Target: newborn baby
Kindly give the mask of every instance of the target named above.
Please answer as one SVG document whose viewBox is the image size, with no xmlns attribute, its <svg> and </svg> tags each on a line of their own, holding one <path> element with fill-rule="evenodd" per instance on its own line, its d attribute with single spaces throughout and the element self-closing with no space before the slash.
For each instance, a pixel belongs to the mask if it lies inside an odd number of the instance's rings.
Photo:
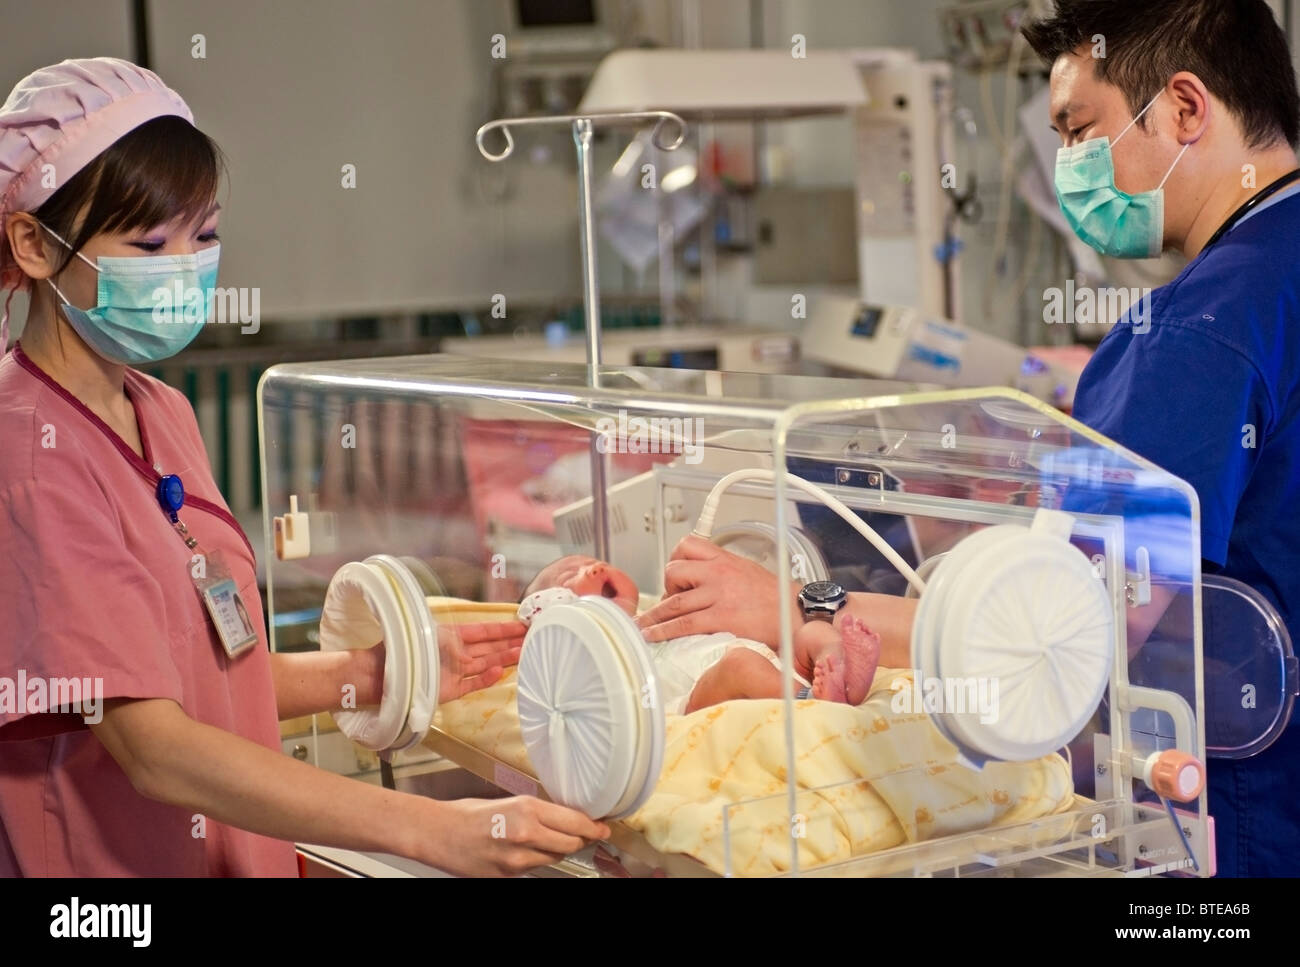
<svg viewBox="0 0 1300 967">
<path fill-rule="evenodd" d="M 706 635 L 691 635 L 648 644 L 655 670 L 661 699 L 667 712 L 681 714 L 732 699 L 782 698 L 781 658 L 766 645 L 724 632 Z M 881 642 L 857 617 L 842 613 L 835 626 L 819 621 L 807 621 L 794 636 L 794 674 L 803 687 L 796 690 L 796 697 L 860 704 L 865 698 L 875 674 Z M 609 598 L 632 617 L 637 616 L 638 588 L 626 573 L 604 562 L 578 554 L 559 559 L 542 570 L 525 592 L 518 616 L 526 623 L 543 608 L 572 598 L 549 589 L 564 589 L 576 596 L 595 595 Z"/>
</svg>

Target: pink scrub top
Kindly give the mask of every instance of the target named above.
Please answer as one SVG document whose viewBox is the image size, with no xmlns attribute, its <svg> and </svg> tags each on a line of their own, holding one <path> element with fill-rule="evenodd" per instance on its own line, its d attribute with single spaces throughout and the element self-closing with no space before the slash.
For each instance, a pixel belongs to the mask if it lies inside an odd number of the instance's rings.
<svg viewBox="0 0 1300 967">
<path fill-rule="evenodd" d="M 216 488 L 192 409 L 182 393 L 128 368 L 124 385 L 136 413 L 145 459 L 16 348 L 0 360 L 0 679 L 10 679 L 10 702 L 0 692 L 0 876 L 29 875 L 113 876 L 296 875 L 293 845 L 247 832 L 141 796 L 79 715 L 36 712 L 33 679 L 102 679 L 102 698 L 173 699 L 190 718 L 280 751 L 276 704 L 252 548 Z M 180 475 L 187 495 L 180 517 L 199 542 L 196 552 L 222 553 L 262 640 L 232 661 L 221 645 L 190 576 L 191 554 L 156 500 L 155 487 L 162 472 Z M 28 696 L 13 696 L 21 673 L 26 677 Z"/>
</svg>

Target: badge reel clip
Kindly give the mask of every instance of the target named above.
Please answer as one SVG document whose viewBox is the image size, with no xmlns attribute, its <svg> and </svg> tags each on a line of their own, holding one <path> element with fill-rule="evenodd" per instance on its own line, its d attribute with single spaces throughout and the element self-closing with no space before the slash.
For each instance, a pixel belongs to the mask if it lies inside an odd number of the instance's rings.
<svg viewBox="0 0 1300 967">
<path fill-rule="evenodd" d="M 190 561 L 190 578 L 205 604 L 210 619 L 229 658 L 237 658 L 259 640 L 251 618 L 219 550 L 209 554 L 196 551 Z M 195 552 L 198 542 L 179 517 L 185 497 L 183 484 L 179 475 L 167 474 L 160 478 L 155 492 L 159 504 L 190 550 Z"/>
</svg>

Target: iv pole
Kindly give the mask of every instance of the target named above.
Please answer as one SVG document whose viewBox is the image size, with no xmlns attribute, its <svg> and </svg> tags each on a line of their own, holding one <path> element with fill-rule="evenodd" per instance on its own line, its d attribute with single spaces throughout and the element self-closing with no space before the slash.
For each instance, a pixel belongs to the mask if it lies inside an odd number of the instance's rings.
<svg viewBox="0 0 1300 967">
<path fill-rule="evenodd" d="M 650 120 L 656 121 L 652 136 L 655 146 L 663 151 L 673 151 L 683 143 L 686 127 L 682 118 L 668 110 L 598 114 L 499 119 L 483 124 L 476 133 L 475 140 L 479 151 L 487 161 L 500 162 L 512 155 L 514 143 L 510 130 L 511 126 L 571 124 L 578 163 L 578 188 L 579 222 L 583 280 L 583 296 L 587 343 L 587 370 L 589 387 L 598 388 L 600 384 L 601 349 L 600 345 L 601 325 L 595 232 L 593 214 L 591 145 L 594 126 L 619 125 Z M 595 558 L 608 561 L 610 556 L 610 538 L 607 501 L 607 456 L 598 446 L 599 434 L 592 432 L 590 447 L 593 508 L 593 537 Z M 496 154 L 485 147 L 484 136 L 492 130 L 500 130 L 505 140 L 505 148 Z M 677 125 L 677 136 L 670 143 L 661 141 L 662 128 L 669 120 Z"/>
</svg>

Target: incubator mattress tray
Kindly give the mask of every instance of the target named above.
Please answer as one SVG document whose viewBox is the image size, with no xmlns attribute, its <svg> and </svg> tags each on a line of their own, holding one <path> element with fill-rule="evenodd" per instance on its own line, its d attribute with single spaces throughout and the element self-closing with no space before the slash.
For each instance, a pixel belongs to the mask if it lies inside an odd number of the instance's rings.
<svg viewBox="0 0 1300 967">
<path fill-rule="evenodd" d="M 1069 768 L 1056 753 L 1025 763 L 992 762 L 979 772 L 957 764 L 955 747 L 940 735 L 923 712 L 895 711 L 894 689 L 910 685 L 910 671 L 880 670 L 865 702 L 859 707 L 809 700 L 796 703 L 797 797 L 793 833 L 798 840 L 800 870 L 806 871 L 899 847 L 977 830 L 1007 829 L 1030 822 L 1035 838 L 1068 834 L 1075 801 Z M 653 793 L 641 808 L 615 825 L 613 845 L 645 865 L 673 874 L 779 875 L 789 871 L 792 827 L 787 797 L 785 733 L 782 702 L 774 700 L 731 701 L 684 716 L 667 716 L 664 767 Z M 510 792 L 541 794 L 520 733 L 513 668 L 497 684 L 440 707 L 426 745 Z M 430 598 L 431 611 L 440 623 L 499 620 L 512 614 L 515 606 Z M 1063 828 L 1053 833 L 1036 820 L 1056 816 Z"/>
</svg>

